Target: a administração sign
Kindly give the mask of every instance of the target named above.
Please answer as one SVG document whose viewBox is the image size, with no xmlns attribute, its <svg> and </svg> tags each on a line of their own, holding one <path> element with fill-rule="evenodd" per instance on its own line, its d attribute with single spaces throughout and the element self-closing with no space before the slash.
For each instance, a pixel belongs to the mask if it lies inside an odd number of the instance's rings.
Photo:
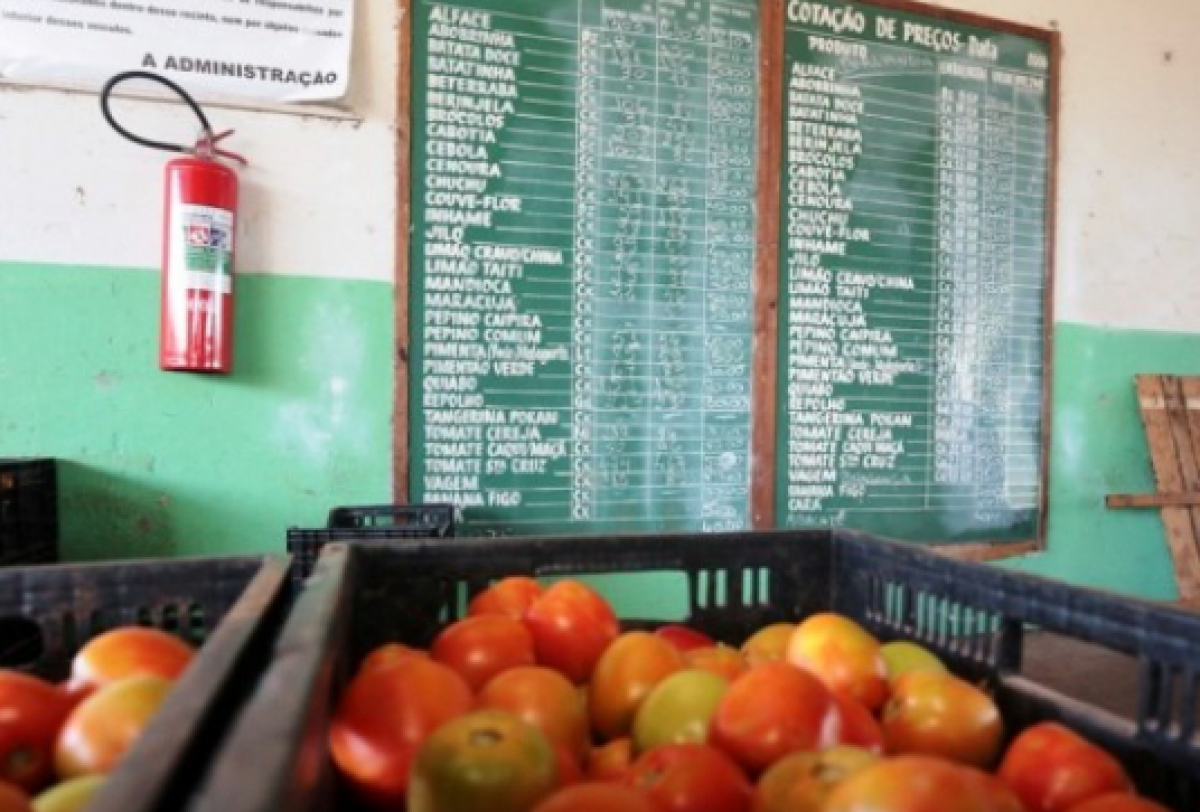
<svg viewBox="0 0 1200 812">
<path fill-rule="evenodd" d="M 350 64 L 353 0 L 0 0 L 0 80 L 97 88 L 112 75 L 125 70 L 147 69 L 172 78 L 196 94 L 277 102 L 311 102 L 338 99 L 346 93 Z"/>
</svg>

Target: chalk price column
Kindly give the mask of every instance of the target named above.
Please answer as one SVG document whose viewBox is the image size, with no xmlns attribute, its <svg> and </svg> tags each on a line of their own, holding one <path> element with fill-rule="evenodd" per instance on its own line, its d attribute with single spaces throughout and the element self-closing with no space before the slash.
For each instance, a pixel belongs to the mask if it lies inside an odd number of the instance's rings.
<svg viewBox="0 0 1200 812">
<path fill-rule="evenodd" d="M 573 336 L 580 323 L 574 288 L 574 218 L 577 28 L 569 23 L 528 28 L 527 17 L 540 9 L 540 2 L 417 3 L 414 63 L 422 69 L 414 86 L 412 303 L 413 353 L 411 400 L 413 499 L 425 502 L 449 502 L 463 509 L 467 518 L 491 516 L 486 532 L 533 532 L 561 526 L 580 505 L 571 496 L 571 464 L 581 437 L 573 421 Z"/>
<path fill-rule="evenodd" d="M 1038 533 L 1042 325 L 1040 312 L 1045 293 L 1048 45 L 1045 41 L 869 4 L 789 1 L 787 7 L 783 194 L 781 202 L 780 433 L 778 440 L 780 522 L 788 526 L 842 525 L 913 540 L 1024 541 Z"/>
</svg>

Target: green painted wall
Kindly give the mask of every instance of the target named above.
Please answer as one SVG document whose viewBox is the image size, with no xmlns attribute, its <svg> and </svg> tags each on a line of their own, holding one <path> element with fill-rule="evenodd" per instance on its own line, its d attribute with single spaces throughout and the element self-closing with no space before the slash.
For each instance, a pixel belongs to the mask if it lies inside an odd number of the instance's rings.
<svg viewBox="0 0 1200 812">
<path fill-rule="evenodd" d="M 1144 430 L 1136 400 L 1133 379 L 1136 374 L 1200 374 L 1200 334 L 1105 329 L 1061 322 L 1055 332 L 1054 406 L 1047 552 L 1012 562 L 1016 568 L 1058 579 L 1161 599 L 1178 597 L 1159 513 L 1153 510 L 1108 510 L 1102 500 L 1109 493 L 1152 492 L 1155 488 Z"/>
<path fill-rule="evenodd" d="M 0 456 L 51 455 L 62 459 L 62 552 L 70 560 L 282 550 L 287 525 L 320 526 L 330 506 L 388 501 L 390 490 L 393 312 L 392 286 L 377 283 L 245 274 L 239 276 L 235 374 L 228 379 L 159 372 L 156 366 L 158 276 L 143 270 L 0 263 Z M 1056 331 L 1055 399 L 1048 552 L 1001 564 L 1047 576 L 1154 598 L 1174 598 L 1174 581 L 1156 511 L 1108 511 L 1102 501 L 1106 494 L 1154 489 L 1131 380 L 1140 372 L 1200 374 L 1200 335 L 1110 330 L 1061 323 Z"/>
<path fill-rule="evenodd" d="M 46 455 L 60 458 L 61 553 L 69 560 L 283 551 L 287 525 L 321 526 L 330 505 L 390 501 L 393 287 L 385 284 L 245 274 L 238 278 L 234 375 L 225 378 L 161 372 L 157 369 L 158 274 L 140 270 L 0 263 L 0 456 Z"/>
</svg>

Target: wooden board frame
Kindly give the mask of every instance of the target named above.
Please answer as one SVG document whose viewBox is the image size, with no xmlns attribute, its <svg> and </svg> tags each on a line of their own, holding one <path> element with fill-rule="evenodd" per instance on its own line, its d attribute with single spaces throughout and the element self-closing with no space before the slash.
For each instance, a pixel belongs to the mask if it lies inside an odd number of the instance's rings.
<svg viewBox="0 0 1200 812">
<path fill-rule="evenodd" d="M 395 151 L 397 186 L 395 237 L 395 333 L 396 347 L 394 357 L 395 384 L 393 410 L 393 502 L 400 505 L 408 501 L 410 489 L 410 467 L 411 429 L 409 407 L 411 327 L 410 318 L 411 199 L 412 101 L 412 55 L 413 5 L 418 0 L 397 0 L 399 18 L 397 29 L 399 55 L 396 82 L 396 120 Z"/>
<path fill-rule="evenodd" d="M 760 0 L 759 147 L 755 276 L 754 340 L 750 518 L 753 529 L 764 530 L 776 528 L 778 325 L 780 194 L 782 156 L 784 59 L 787 0 Z M 1054 293 L 1056 241 L 1056 217 L 1062 48 L 1060 32 L 906 0 L 856 0 L 863 4 L 1045 41 L 1049 48 L 1045 265 L 1043 316 L 1041 436 L 1037 538 L 1017 541 L 990 541 L 930 546 L 934 551 L 956 558 L 981 562 L 1045 550 L 1052 423 Z M 414 0 L 397 0 L 399 61 L 396 82 L 396 138 L 395 329 L 393 429 L 393 502 L 406 503 L 410 492 L 411 417 L 409 407 L 411 326 L 410 313 L 412 94 L 412 51 Z"/>
</svg>

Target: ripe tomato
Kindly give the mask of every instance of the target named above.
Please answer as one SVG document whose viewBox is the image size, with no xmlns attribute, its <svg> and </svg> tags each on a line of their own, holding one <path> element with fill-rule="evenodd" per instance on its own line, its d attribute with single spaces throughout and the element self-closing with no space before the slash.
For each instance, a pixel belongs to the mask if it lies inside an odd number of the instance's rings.
<svg viewBox="0 0 1200 812">
<path fill-rule="evenodd" d="M 643 792 L 661 812 L 744 812 L 749 809 L 753 788 L 745 773 L 732 759 L 713 746 L 701 744 L 662 745 L 648 751 L 637 758 L 625 778 L 625 783 Z"/>
<path fill-rule="evenodd" d="M 560 745 L 554 746 L 558 783 L 559 788 L 582 781 L 584 777 L 583 766 L 580 759 L 567 748 Z"/>
<path fill-rule="evenodd" d="M 837 785 L 821 808 L 821 812 L 962 812 L 1020 812 L 1020 804 L 1009 790 L 991 776 L 974 768 L 930 756 L 907 755 L 885 758 L 858 771 Z"/>
<path fill-rule="evenodd" d="M 403 808 L 411 763 L 418 746 L 441 725 L 468 712 L 472 705 L 471 691 L 464 679 L 451 669 L 435 661 L 419 658 L 406 658 L 399 661 L 357 674 L 343 691 L 329 729 L 329 745 L 335 765 L 361 799 L 373 809 L 388 810 Z"/>
<path fill-rule="evenodd" d="M 588 711 L 593 730 L 604 740 L 630 735 L 637 710 L 651 690 L 663 680 L 683 667 L 683 655 L 675 646 L 658 635 L 642 631 L 632 631 L 621 635 L 603 651 L 592 674 L 588 689 Z"/>
<path fill-rule="evenodd" d="M 520 620 L 531 605 L 543 592 L 541 585 L 534 579 L 524 576 L 509 576 L 498 581 L 476 595 L 468 604 L 468 617 L 486 614 L 501 614 Z"/>
<path fill-rule="evenodd" d="M 502 615 L 486 614 L 454 621 L 439 632 L 431 647 L 432 657 L 461 675 L 473 691 L 478 691 L 493 677 L 510 668 L 534 664 L 533 638 L 521 621 Z"/>
<path fill-rule="evenodd" d="M 174 681 L 186 668 L 194 657 L 194 647 L 173 635 L 154 628 L 127 626 L 105 632 L 92 639 L 78 651 L 72 662 L 71 681 L 103 685 L 132 676 L 148 675 Z"/>
<path fill-rule="evenodd" d="M 859 747 L 878 756 L 885 753 L 885 743 L 884 734 L 879 722 L 863 705 L 847 695 L 834 693 L 833 697 L 841 718 L 841 728 L 837 738 L 840 744 Z"/>
<path fill-rule="evenodd" d="M 45 790 L 34 799 L 34 812 L 85 812 L 88 806 L 107 781 L 107 775 L 88 775 L 60 782 Z"/>
<path fill-rule="evenodd" d="M 424 740 L 415 755 L 407 800 L 407 812 L 465 812 L 485 809 L 489 812 L 525 812 L 558 787 L 559 769 L 554 749 L 539 730 L 506 711 L 486 710 L 468 713 L 442 725 Z"/>
<path fill-rule="evenodd" d="M 775 762 L 761 776 L 754 790 L 754 812 L 821 812 L 824 803 L 835 788 L 846 779 L 880 760 L 877 755 L 856 747 L 838 745 L 819 751 L 809 751 L 793 753 Z"/>
<path fill-rule="evenodd" d="M 14 670 L 0 669 L 0 779 L 15 785 L 29 792 L 36 792 L 48 783 L 54 774 L 52 757 L 55 740 L 75 702 L 49 682 Z"/>
<path fill-rule="evenodd" d="M 585 704 L 576 687 L 560 673 L 543 666 L 519 666 L 505 671 L 492 678 L 476 696 L 476 706 L 480 709 L 504 710 L 512 713 L 540 729 L 553 745 L 564 749 L 577 759 L 584 759 L 590 746 L 589 724 Z"/>
<path fill-rule="evenodd" d="M 715 641 L 709 636 L 688 626 L 679 624 L 665 624 L 654 629 L 654 634 L 668 641 L 682 653 L 697 648 L 715 646 Z"/>
<path fill-rule="evenodd" d="M 1068 812 L 1171 812 L 1168 808 L 1148 799 L 1122 792 L 1120 793 L 1108 793 L 1093 797 L 1083 803 L 1069 807 Z"/>
<path fill-rule="evenodd" d="M 783 660 L 786 654 L 788 643 L 796 625 L 792 623 L 781 622 L 768 625 L 757 630 L 748 637 L 741 645 L 740 651 L 747 666 L 752 667 L 763 663 Z"/>
<path fill-rule="evenodd" d="M 815 676 L 786 662 L 773 662 L 751 668 L 732 682 L 719 703 L 711 724 L 709 741 L 733 757 L 753 776 L 757 776 L 771 764 L 791 752 L 818 749 L 835 744 L 840 733 L 841 720 L 832 694 Z"/>
<path fill-rule="evenodd" d="M 11 784 L 0 782 L 0 812 L 32 812 L 31 801 L 24 791 Z"/>
<path fill-rule="evenodd" d="M 535 806 L 531 812 L 658 812 L 657 808 L 644 794 L 630 787 L 618 783 L 586 781 L 559 789 Z"/>
<path fill-rule="evenodd" d="M 359 665 L 359 671 L 365 671 L 409 657 L 418 657 L 428 659 L 430 655 L 427 651 L 398 643 L 388 643 L 379 646 L 369 652 Z"/>
<path fill-rule="evenodd" d="M 82 682 L 76 682 L 69 679 L 58 684 L 58 689 L 66 698 L 71 708 L 76 706 L 89 696 L 94 693 L 98 686 L 94 683 Z"/>
<path fill-rule="evenodd" d="M 878 710 L 888 696 L 887 667 L 882 654 L 880 642 L 856 622 L 846 616 L 831 612 L 813 614 L 798 624 L 788 641 L 786 659 L 793 664 L 815 674 L 830 690 L 847 694 L 863 704 L 872 713 Z"/>
<path fill-rule="evenodd" d="M 966 681 L 948 673 L 925 670 L 911 672 L 895 681 L 892 692 L 883 709 L 881 722 L 887 750 L 890 754 L 916 753 L 937 756 L 981 768 L 992 767 L 1002 743 L 1003 725 L 999 710 L 989 695 Z"/>
<path fill-rule="evenodd" d="M 560 671 L 577 685 L 587 682 L 604 649 L 617 638 L 620 631 L 616 615 L 605 598 L 586 584 L 574 579 L 563 579 L 545 590 L 529 607 L 524 616 L 524 623 L 532 634 L 538 663 Z"/>
<path fill-rule="evenodd" d="M 633 764 L 633 744 L 630 738 L 622 737 L 591 748 L 586 759 L 585 777 L 590 781 L 622 781 Z"/>
<path fill-rule="evenodd" d="M 686 668 L 701 669 L 709 671 L 731 681 L 743 672 L 747 667 L 741 653 L 738 649 L 722 644 L 693 648 L 684 653 L 684 663 Z"/>
<path fill-rule="evenodd" d="M 143 675 L 131 677 L 101 686 L 73 710 L 60 731 L 55 748 L 55 766 L 60 779 L 111 772 L 130 749 L 157 713 L 173 687 L 173 682 L 158 676 Z"/>
<path fill-rule="evenodd" d="M 1109 753 L 1063 725 L 1055 722 L 1041 722 L 1026 728 L 1010 743 L 997 770 L 998 777 L 1011 787 L 1031 812 L 1058 812 L 1069 809 L 1092 797 L 1113 792 L 1133 792 L 1133 785 L 1120 763 Z"/>
</svg>

